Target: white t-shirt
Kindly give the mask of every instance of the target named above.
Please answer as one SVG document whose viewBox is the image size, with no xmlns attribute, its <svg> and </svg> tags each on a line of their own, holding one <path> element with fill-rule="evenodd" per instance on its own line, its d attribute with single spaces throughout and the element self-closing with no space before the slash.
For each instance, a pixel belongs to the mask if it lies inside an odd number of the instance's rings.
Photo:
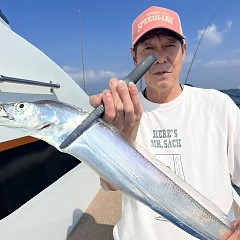
<svg viewBox="0 0 240 240">
<path fill-rule="evenodd" d="M 216 90 L 199 89 L 194 87 L 184 86 L 183 92 L 175 99 L 169 103 L 161 104 L 157 104 L 147 101 L 140 92 L 140 97 L 144 108 L 144 112 L 142 117 L 137 136 L 136 141 L 161 161 L 168 166 L 178 175 L 222 209 L 225 214 L 232 214 L 232 207 L 233 199 L 232 195 L 231 180 L 235 185 L 240 186 L 240 111 L 230 97 Z M 113 234 L 115 240 L 167 240 L 176 239 L 181 240 L 196 239 L 177 227 L 143 204 L 123 194 L 122 215 L 120 220 L 114 228 Z"/>
</svg>

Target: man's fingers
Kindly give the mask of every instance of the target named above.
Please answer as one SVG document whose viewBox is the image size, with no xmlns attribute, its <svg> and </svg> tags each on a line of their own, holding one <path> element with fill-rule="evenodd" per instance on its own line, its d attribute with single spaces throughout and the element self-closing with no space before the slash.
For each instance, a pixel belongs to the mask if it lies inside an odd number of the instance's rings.
<svg viewBox="0 0 240 240">
<path fill-rule="evenodd" d="M 130 82 L 132 83 L 129 83 L 129 90 L 130 96 L 132 100 L 134 111 L 135 117 L 135 121 L 139 121 L 142 115 L 143 111 L 143 109 L 142 104 L 141 104 L 139 95 L 137 87 L 134 83 Z"/>
<path fill-rule="evenodd" d="M 136 122 L 140 120 L 142 113 L 142 106 L 139 97 L 138 90 L 135 84 L 131 83 L 130 82 L 128 86 L 123 80 L 118 81 L 115 77 L 110 80 L 110 90 L 106 90 L 101 94 L 91 96 L 89 99 L 90 104 L 94 107 L 98 107 L 102 101 L 105 107 L 104 120 L 113 125 L 121 130 L 124 128 L 133 127 Z"/>
<path fill-rule="evenodd" d="M 90 105 L 95 108 L 101 104 L 102 100 L 102 94 L 96 94 L 98 95 L 94 95 L 90 96 L 89 101 Z"/>
<path fill-rule="evenodd" d="M 124 112 L 124 117 L 123 115 L 124 120 L 127 124 L 130 123 L 134 122 L 135 120 L 134 112 L 134 108 L 132 100 L 130 96 L 129 90 L 128 87 L 124 81 L 121 80 L 118 82 L 117 89 L 121 102 L 122 106 L 121 106 Z"/>
<path fill-rule="evenodd" d="M 231 239 L 231 238 L 235 240 L 236 239 L 240 239 L 240 219 L 236 219 L 232 224 L 232 230 L 234 231 L 233 234 L 230 239 Z"/>
<path fill-rule="evenodd" d="M 105 109 L 104 117 L 105 118 L 103 119 L 109 123 L 113 123 L 114 120 L 116 116 L 116 113 L 114 101 L 112 94 L 110 91 L 111 90 L 104 90 L 103 94 L 102 96 Z"/>
</svg>

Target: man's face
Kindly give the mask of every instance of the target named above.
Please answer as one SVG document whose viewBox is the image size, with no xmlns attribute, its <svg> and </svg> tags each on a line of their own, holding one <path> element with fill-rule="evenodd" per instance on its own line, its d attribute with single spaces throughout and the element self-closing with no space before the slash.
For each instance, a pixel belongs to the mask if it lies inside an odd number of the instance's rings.
<svg viewBox="0 0 240 240">
<path fill-rule="evenodd" d="M 146 83 L 148 87 L 157 89 L 158 88 L 166 89 L 174 86 L 178 86 L 179 82 L 179 77 L 185 56 L 186 50 L 186 43 L 182 44 L 178 39 L 168 34 L 160 33 L 156 34 L 152 34 L 142 40 L 144 41 L 139 42 L 135 53 L 132 49 L 132 54 L 134 61 L 135 65 L 137 65 L 143 61 L 149 54 L 153 53 L 157 56 L 157 61 L 144 76 Z"/>
</svg>

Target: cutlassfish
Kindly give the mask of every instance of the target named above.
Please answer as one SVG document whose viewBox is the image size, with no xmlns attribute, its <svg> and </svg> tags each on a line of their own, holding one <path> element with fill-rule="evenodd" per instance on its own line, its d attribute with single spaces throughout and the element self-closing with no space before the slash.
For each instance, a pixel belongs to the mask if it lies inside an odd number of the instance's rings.
<svg viewBox="0 0 240 240">
<path fill-rule="evenodd" d="M 101 119 L 96 120 L 80 137 L 65 149 L 60 149 L 59 146 L 66 137 L 88 116 L 88 112 L 76 107 L 57 101 L 49 101 L 44 101 L 0 104 L 0 125 L 13 128 L 17 128 L 25 132 L 29 135 L 43 140 L 61 151 L 71 155 L 82 161 L 90 167 L 102 178 L 116 187 L 124 193 L 136 199 L 149 207 L 183 230 L 200 239 L 216 240 L 221 238 L 222 235 L 230 229 L 231 223 L 227 216 L 214 204 L 193 188 L 153 156 L 132 140 L 127 138 L 116 128 Z"/>
</svg>

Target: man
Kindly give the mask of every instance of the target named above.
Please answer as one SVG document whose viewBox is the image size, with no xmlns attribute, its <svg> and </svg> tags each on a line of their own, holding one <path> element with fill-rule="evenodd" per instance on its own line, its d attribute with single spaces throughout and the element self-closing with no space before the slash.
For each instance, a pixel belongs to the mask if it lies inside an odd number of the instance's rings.
<svg viewBox="0 0 240 240">
<path fill-rule="evenodd" d="M 212 201 L 234 220 L 233 202 L 231 180 L 236 186 L 240 186 L 240 111 L 228 96 L 215 90 L 206 90 L 180 85 L 179 77 L 186 52 L 185 36 L 183 34 L 179 17 L 177 13 L 168 9 L 153 6 L 146 10 L 137 17 L 132 26 L 132 47 L 131 52 L 135 66 L 153 52 L 157 57 L 157 61 L 144 76 L 146 87 L 144 91 L 139 93 L 135 85 L 131 84 L 127 87 L 125 83 L 116 79 L 110 79 L 110 90 L 106 90 L 101 94 L 90 97 L 90 103 L 94 106 L 98 106 L 102 100 L 105 106 L 104 119 L 117 127 L 147 149 L 150 153 L 154 155 L 188 183 Z M 123 203 L 122 218 L 114 228 L 113 234 L 115 240 L 145 240 L 196 239 L 175 226 L 144 205 L 123 194 Z M 233 230 L 226 234 L 222 239 L 240 239 L 239 221 L 234 221 Z M 102 186 L 111 190 L 117 189 L 102 180 Z"/>
</svg>

